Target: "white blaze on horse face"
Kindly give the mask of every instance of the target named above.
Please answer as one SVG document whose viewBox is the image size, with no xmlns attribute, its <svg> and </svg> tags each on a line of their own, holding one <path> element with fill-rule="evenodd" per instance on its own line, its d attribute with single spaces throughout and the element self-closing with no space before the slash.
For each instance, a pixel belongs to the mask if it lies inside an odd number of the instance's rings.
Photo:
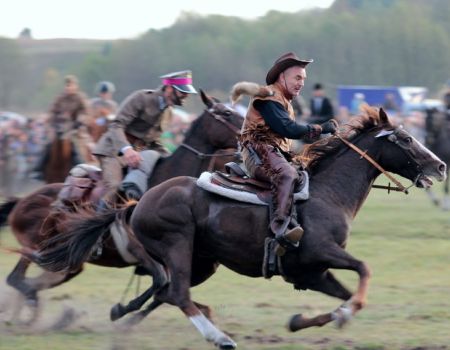
<svg viewBox="0 0 450 350">
<path fill-rule="evenodd" d="M 379 138 L 381 137 L 390 135 L 394 133 L 394 130 L 388 130 L 382 129 L 375 137 L 375 138 Z"/>
</svg>

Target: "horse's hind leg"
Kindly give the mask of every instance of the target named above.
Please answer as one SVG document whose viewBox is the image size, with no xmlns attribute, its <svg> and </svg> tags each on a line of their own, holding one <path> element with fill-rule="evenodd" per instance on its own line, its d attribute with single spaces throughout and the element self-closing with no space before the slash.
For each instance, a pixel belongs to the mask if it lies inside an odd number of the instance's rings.
<svg viewBox="0 0 450 350">
<path fill-rule="evenodd" d="M 32 310 L 32 316 L 27 322 L 29 325 L 37 319 L 39 307 L 38 291 L 54 287 L 67 281 L 79 274 L 82 270 L 70 273 L 54 272 L 44 271 L 39 276 L 33 277 L 25 277 L 26 271 L 31 262 L 27 259 L 22 257 L 19 261 L 14 269 L 7 278 L 7 283 L 12 287 L 19 291 L 25 298 L 26 303 Z"/>
<path fill-rule="evenodd" d="M 189 291 L 191 283 L 191 273 L 192 249 L 188 241 L 180 241 L 170 247 L 164 259 L 171 275 L 177 277 L 172 279 L 171 283 L 159 293 L 155 295 L 155 300 L 169 303 L 178 306 L 194 325 L 207 341 L 212 342 L 221 349 L 234 349 L 237 345 L 232 339 L 218 329 L 197 307 L 191 300 Z"/>
<path fill-rule="evenodd" d="M 144 267 L 153 278 L 153 283 L 144 293 L 131 301 L 125 306 L 120 303 L 118 303 L 111 308 L 110 315 L 111 321 L 114 321 L 129 313 L 140 309 L 154 294 L 156 292 L 165 286 L 170 282 L 169 276 L 165 270 L 163 265 L 159 263 L 150 256 L 139 242 L 132 236 L 130 236 L 130 242 L 127 248 L 139 261 L 141 266 Z"/>
<path fill-rule="evenodd" d="M 31 262 L 27 258 L 21 257 L 11 273 L 8 275 L 6 280 L 8 285 L 9 285 L 21 293 L 26 299 L 27 304 L 31 306 L 37 306 L 38 301 L 37 298 L 37 290 L 25 282 L 25 274 Z"/>
<path fill-rule="evenodd" d="M 80 269 L 69 273 L 65 272 L 58 272 L 44 271 L 38 276 L 25 279 L 25 282 L 31 287 L 37 291 L 41 291 L 41 290 L 53 288 L 66 282 L 70 280 L 79 274 L 84 269 L 80 268 Z"/>
<path fill-rule="evenodd" d="M 25 300 L 25 304 L 30 307 L 31 311 L 31 317 L 24 323 L 31 324 L 38 318 L 39 314 L 39 302 L 37 294 L 37 289 L 33 286 L 28 283 L 25 277 L 26 272 L 31 262 L 27 258 L 21 257 L 11 273 L 8 275 L 6 280 L 8 285 L 17 290 Z M 11 322 L 15 323 L 19 321 L 21 311 L 24 305 L 22 299 L 12 306 L 14 307 Z"/>
</svg>

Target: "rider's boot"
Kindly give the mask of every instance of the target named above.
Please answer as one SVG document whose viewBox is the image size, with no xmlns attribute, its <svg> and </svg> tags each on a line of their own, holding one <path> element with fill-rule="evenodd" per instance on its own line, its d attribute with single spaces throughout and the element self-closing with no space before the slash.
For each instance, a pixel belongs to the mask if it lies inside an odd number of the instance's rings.
<svg viewBox="0 0 450 350">
<path fill-rule="evenodd" d="M 302 227 L 295 221 L 289 217 L 281 218 L 283 217 L 278 217 L 273 219 L 270 226 L 272 231 L 275 235 L 275 239 L 278 243 L 275 248 L 275 252 L 279 257 L 285 254 L 287 250 L 294 249 L 299 246 L 299 242 L 303 235 L 304 231 Z"/>
</svg>

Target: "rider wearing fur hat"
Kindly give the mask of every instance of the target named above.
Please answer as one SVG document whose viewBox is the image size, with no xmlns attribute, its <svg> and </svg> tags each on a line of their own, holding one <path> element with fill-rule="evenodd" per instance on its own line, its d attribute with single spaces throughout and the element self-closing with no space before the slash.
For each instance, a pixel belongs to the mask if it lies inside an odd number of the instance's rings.
<svg viewBox="0 0 450 350">
<path fill-rule="evenodd" d="M 296 123 L 291 100 L 299 94 L 304 85 L 306 78 L 306 66 L 313 61 L 300 59 L 293 53 L 286 53 L 276 60 L 266 77 L 267 89 L 273 93 L 269 94 L 253 96 L 242 128 L 241 139 L 243 161 L 251 176 L 261 180 L 271 182 L 272 188 L 274 210 L 270 224 L 270 228 L 281 247 L 276 252 L 280 255 L 284 254 L 284 249 L 297 245 L 303 233 L 303 229 L 291 216 L 293 200 L 293 190 L 299 179 L 297 171 L 290 163 L 290 149 L 291 139 L 318 139 L 322 133 L 335 132 L 336 125 L 334 121 L 319 125 L 315 124 L 303 125 Z"/>
</svg>

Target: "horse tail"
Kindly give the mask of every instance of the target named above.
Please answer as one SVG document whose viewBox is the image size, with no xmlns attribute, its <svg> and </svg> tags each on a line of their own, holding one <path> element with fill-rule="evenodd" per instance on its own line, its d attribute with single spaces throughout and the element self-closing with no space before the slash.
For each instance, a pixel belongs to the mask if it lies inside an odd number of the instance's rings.
<svg viewBox="0 0 450 350">
<path fill-rule="evenodd" d="M 110 226 L 116 219 L 117 215 L 125 215 L 125 217 L 129 217 L 128 213 L 133 211 L 136 204 L 131 205 L 120 209 L 109 209 L 99 214 L 92 210 L 84 209 L 74 213 L 69 213 L 61 224 L 66 228 L 61 232 L 56 235 L 45 240 L 41 245 L 40 250 L 31 257 L 34 262 L 47 270 L 55 272 L 60 271 L 74 271 L 80 269 L 82 265 L 90 258 L 98 242 L 109 232 Z"/>
<path fill-rule="evenodd" d="M 14 197 L 12 197 L 8 199 L 8 201 L 0 205 L 0 227 L 6 226 L 8 219 L 9 214 L 10 214 L 18 202 L 19 202 L 20 198 Z"/>
</svg>

